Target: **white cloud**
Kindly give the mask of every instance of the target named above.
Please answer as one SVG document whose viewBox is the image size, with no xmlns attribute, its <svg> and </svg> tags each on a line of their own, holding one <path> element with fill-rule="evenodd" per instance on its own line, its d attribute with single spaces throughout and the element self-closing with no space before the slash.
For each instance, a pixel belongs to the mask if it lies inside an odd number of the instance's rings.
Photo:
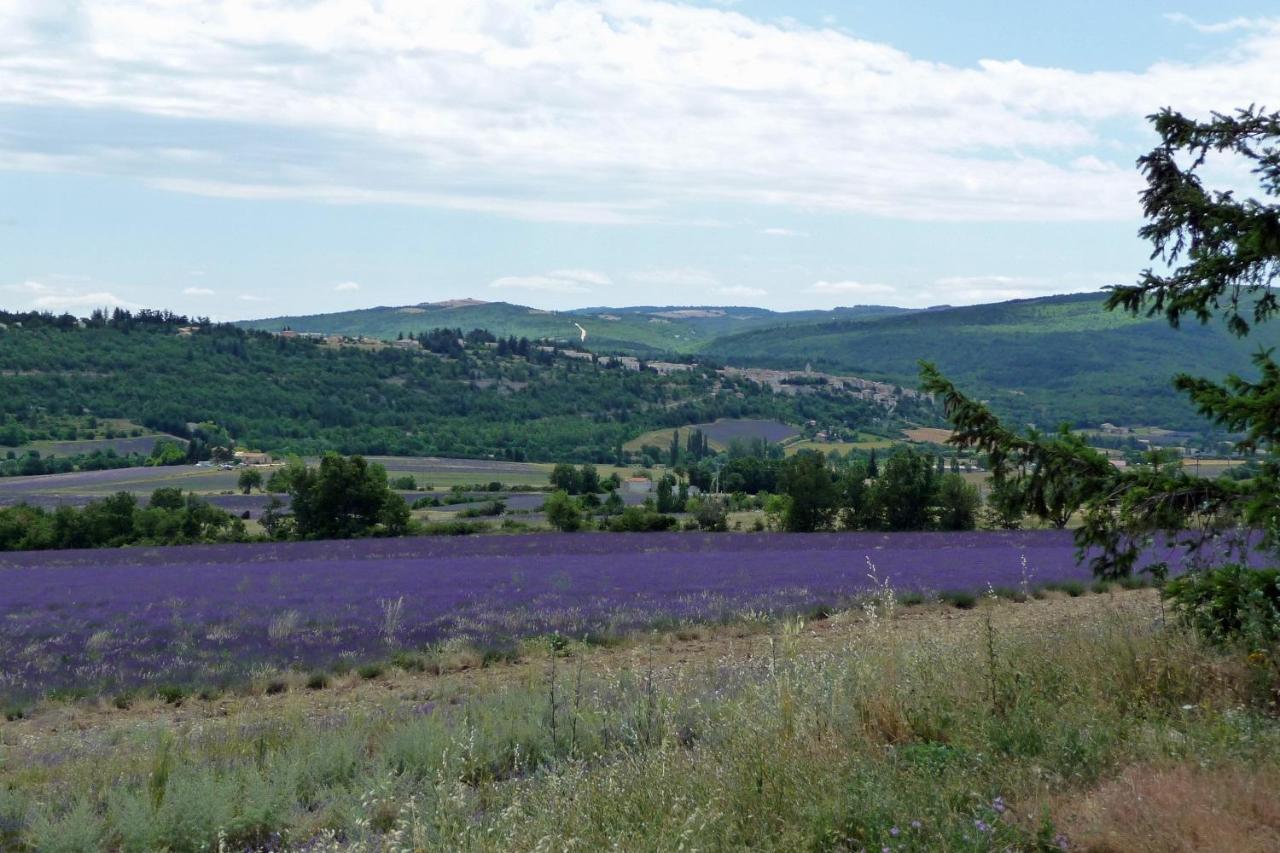
<svg viewBox="0 0 1280 853">
<path fill-rule="evenodd" d="M 798 231 L 786 228 L 776 227 L 760 229 L 759 233 L 766 236 L 787 237 L 793 237 L 804 236 L 803 232 Z"/>
<path fill-rule="evenodd" d="M 631 273 L 628 277 L 633 281 L 649 285 L 689 287 L 709 287 L 719 284 L 719 279 L 712 273 L 705 270 L 688 267 L 641 270 Z"/>
<path fill-rule="evenodd" d="M 767 291 L 763 289 L 759 288 L 742 285 L 733 285 L 716 288 L 716 293 L 724 296 L 750 298 L 767 296 Z"/>
<path fill-rule="evenodd" d="M 1243 30 L 1253 30 L 1265 28 L 1273 22 L 1268 19 L 1258 19 L 1242 17 L 1238 17 L 1224 21 L 1211 23 L 1203 23 L 1184 13 L 1175 12 L 1165 14 L 1165 18 L 1174 23 L 1189 26 L 1200 32 L 1208 34 L 1215 34 Z"/>
<path fill-rule="evenodd" d="M 350 292 L 360 290 L 360 283 L 353 281 L 346 281 L 337 283 L 332 290 L 340 292 Z"/>
<path fill-rule="evenodd" d="M 87 314 L 93 308 L 134 308 L 138 306 L 109 291 L 103 290 L 85 291 L 63 286 L 52 286 L 35 280 L 27 280 L 22 282 L 0 286 L 1 291 L 18 294 L 26 300 L 22 307 L 35 310 Z"/>
<path fill-rule="evenodd" d="M 49 290 L 48 286 L 40 282 L 28 280 L 14 284 L 4 285 L 3 289 L 10 292 L 29 293 L 41 293 Z"/>
<path fill-rule="evenodd" d="M 487 195 L 451 194 L 324 182 L 267 184 L 222 180 L 165 177 L 147 179 L 148 185 L 161 190 L 219 198 L 277 201 L 296 200 L 341 205 L 359 205 L 374 204 L 441 208 L 456 211 L 485 213 L 529 221 L 604 224 L 611 225 L 655 221 L 658 204 L 653 201 L 579 201 L 548 199 L 508 198 Z"/>
<path fill-rule="evenodd" d="M 603 274 L 588 270 L 558 270 L 546 274 L 517 276 L 503 276 L 491 282 L 489 287 L 499 289 L 517 289 L 548 293 L 591 293 L 594 286 L 603 286 L 611 284 L 610 279 Z"/>
<path fill-rule="evenodd" d="M 128 175 L 172 191 L 224 197 L 429 206 L 543 221 L 623 223 L 671 220 L 675 204 L 728 201 L 922 220 L 1064 221 L 1138 218 L 1133 142 L 1115 135 L 1165 103 L 1195 114 L 1242 103 L 1280 103 L 1280 23 L 1262 18 L 1192 25 L 1232 35 L 1233 42 L 1196 63 L 1160 62 L 1138 72 L 1087 72 L 1000 60 L 957 68 L 833 29 L 754 19 L 734 10 L 655 0 L 524 2 L 520 0 L 327 0 L 320 2 L 217 0 L 197 4 L 155 0 L 88 0 L 75 4 L 22 3 L 17 14 L 0 15 L 0 102 L 12 107 L 81 110 L 91 131 L 104 116 L 142 116 L 166 132 L 113 144 L 85 132 L 77 142 L 34 132 L 0 141 L 0 163 L 7 168 L 68 170 Z M 204 134 L 206 121 L 246 127 L 244 134 Z"/>
<path fill-rule="evenodd" d="M 972 304 L 1030 298 L 1060 293 L 1095 291 L 1104 285 L 1129 280 L 1132 273 L 1078 272 L 1066 272 L 1047 276 L 1008 275 L 1003 274 L 953 276 L 938 278 L 925 294 L 928 304 Z M 918 304 L 908 299 L 907 304 Z"/>
<path fill-rule="evenodd" d="M 612 284 L 611 279 L 606 275 L 595 271 L 580 269 L 564 269 L 553 271 L 548 274 L 550 277 L 577 281 L 592 285 L 605 286 Z"/>
<path fill-rule="evenodd" d="M 252 294 L 242 294 L 238 297 L 241 301 L 250 302 L 263 302 L 268 301 L 266 297 Z"/>
<path fill-rule="evenodd" d="M 183 289 L 182 294 L 189 296 L 195 296 L 202 297 L 215 295 L 215 291 L 208 288 L 191 286 Z"/>
<path fill-rule="evenodd" d="M 132 304 L 113 293 L 105 291 L 73 294 L 69 293 L 50 294 L 38 297 L 34 301 L 35 306 L 42 309 L 63 310 L 85 309 L 103 307 L 136 307 Z"/>
<path fill-rule="evenodd" d="M 878 283 L 869 283 L 847 280 L 834 282 L 826 281 L 818 281 L 808 287 L 806 292 L 814 294 L 835 295 L 880 295 L 896 293 L 896 289 L 888 284 Z"/>
</svg>

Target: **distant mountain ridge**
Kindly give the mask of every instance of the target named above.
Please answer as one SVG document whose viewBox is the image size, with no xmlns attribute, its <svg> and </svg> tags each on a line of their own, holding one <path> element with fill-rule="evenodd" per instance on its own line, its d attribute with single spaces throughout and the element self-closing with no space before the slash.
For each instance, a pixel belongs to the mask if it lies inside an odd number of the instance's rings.
<svg viewBox="0 0 1280 853">
<path fill-rule="evenodd" d="M 1094 426 L 1104 422 L 1200 429 L 1208 425 L 1172 386 L 1173 375 L 1182 372 L 1220 379 L 1231 373 L 1256 376 L 1250 357 L 1259 349 L 1280 345 L 1280 328 L 1260 326 L 1246 339 L 1233 338 L 1220 323 L 1184 323 L 1181 329 L 1171 329 L 1163 317 L 1134 316 L 1104 309 L 1102 293 L 1083 293 L 932 310 L 869 319 L 859 322 L 836 321 L 793 327 L 757 329 L 716 339 L 704 351 L 730 363 L 793 368 L 812 367 L 910 385 L 917 381 L 919 359 L 933 361 L 966 392 L 990 401 L 994 409 L 1014 422 L 1052 428 L 1063 420 L 1075 426 Z"/>
<path fill-rule="evenodd" d="M 505 302 L 486 302 L 474 299 L 454 299 L 406 306 L 384 306 L 326 314 L 285 316 L 238 322 L 240 327 L 276 331 L 289 328 L 295 331 L 370 337 L 388 340 L 438 327 L 483 328 L 498 336 L 557 340 L 582 345 L 592 350 L 648 355 L 697 352 L 717 337 L 767 326 L 902 314 L 910 310 L 886 306 L 858 306 L 822 311 L 777 312 L 761 308 L 725 306 L 644 306 L 583 308 L 564 311 L 548 311 Z M 582 340 L 580 326 L 587 330 L 586 340 Z"/>
<path fill-rule="evenodd" d="M 915 310 L 883 306 L 858 306 L 822 311 L 776 312 L 756 307 L 674 306 L 589 307 L 560 312 L 544 311 L 507 303 L 466 300 L 244 322 L 244 326 L 390 338 L 435 327 L 485 328 L 496 335 L 552 339 L 602 352 L 623 352 L 651 358 L 670 353 L 701 354 L 736 365 L 793 369 L 815 368 L 915 386 L 920 358 L 933 361 L 966 391 L 989 400 L 998 412 L 1018 422 L 1051 427 L 1064 420 L 1080 427 L 1107 422 L 1198 429 L 1207 426 L 1170 384 L 1177 371 L 1220 378 L 1229 373 L 1253 376 L 1250 356 L 1261 346 L 1280 346 L 1280 328 L 1259 327 L 1249 339 L 1234 339 L 1218 324 L 1171 329 L 1163 320 L 1104 311 L 1102 293 L 1081 293 L 958 307 L 944 306 Z"/>
</svg>

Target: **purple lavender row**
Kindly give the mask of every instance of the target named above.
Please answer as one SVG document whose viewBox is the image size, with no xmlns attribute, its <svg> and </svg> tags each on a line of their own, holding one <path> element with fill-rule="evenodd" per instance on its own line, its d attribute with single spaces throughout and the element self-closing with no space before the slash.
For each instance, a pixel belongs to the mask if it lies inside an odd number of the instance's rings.
<svg viewBox="0 0 1280 853">
<path fill-rule="evenodd" d="M 66 687 L 102 692 L 164 682 L 234 682 L 257 665 L 302 669 L 385 656 L 394 648 L 412 648 L 458 637 L 485 648 L 508 646 L 518 638 L 554 631 L 571 636 L 623 633 L 659 622 L 732 619 L 746 613 L 792 611 L 847 602 L 870 587 L 868 558 L 897 591 L 984 591 L 988 585 L 1009 587 L 1089 580 L 1088 570 L 1076 564 L 1070 533 L 1056 531 L 1019 532 L 783 535 L 603 534 L 397 539 L 5 554 L 0 570 L 0 696 L 31 696 Z M 402 614 L 393 636 L 387 636 L 385 607 L 403 598 Z M 1150 555 L 1181 568 L 1182 552 L 1159 549 Z"/>
</svg>

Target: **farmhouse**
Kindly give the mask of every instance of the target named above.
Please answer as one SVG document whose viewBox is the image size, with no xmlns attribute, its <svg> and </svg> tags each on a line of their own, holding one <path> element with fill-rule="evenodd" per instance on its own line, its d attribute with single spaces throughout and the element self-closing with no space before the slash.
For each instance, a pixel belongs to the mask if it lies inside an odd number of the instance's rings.
<svg viewBox="0 0 1280 853">
<path fill-rule="evenodd" d="M 633 494 L 648 494 L 652 492 L 653 488 L 653 484 L 651 480 L 644 477 L 630 477 L 624 481 L 623 487 L 626 492 Z"/>
<path fill-rule="evenodd" d="M 271 464 L 272 458 L 269 453 L 243 450 L 237 450 L 234 454 L 235 459 L 242 464 L 249 465 L 264 465 Z"/>
</svg>

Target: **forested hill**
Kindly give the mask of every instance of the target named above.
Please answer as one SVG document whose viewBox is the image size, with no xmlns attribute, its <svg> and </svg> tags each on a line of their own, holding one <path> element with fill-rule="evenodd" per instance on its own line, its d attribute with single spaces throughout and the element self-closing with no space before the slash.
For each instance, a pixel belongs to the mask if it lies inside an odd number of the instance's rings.
<svg viewBox="0 0 1280 853">
<path fill-rule="evenodd" d="M 190 437 L 197 424 L 210 423 L 227 432 L 239 444 L 270 451 L 448 455 L 540 461 L 614 461 L 621 444 L 649 430 L 732 417 L 774 418 L 797 425 L 811 419 L 825 424 L 889 429 L 901 424 L 873 404 L 833 390 L 794 397 L 773 394 L 750 382 L 723 377 L 705 368 L 663 376 L 546 352 L 524 340 L 495 343 L 487 333 L 470 333 L 459 346 L 457 333 L 437 336 L 449 345 L 437 353 L 416 345 L 335 346 L 221 325 L 196 324 L 156 314 L 77 323 L 74 317 L 0 314 L 0 424 L 63 417 L 127 418 L 157 431 Z"/>
<path fill-rule="evenodd" d="M 835 322 L 751 331 L 714 340 L 705 350 L 731 363 L 797 368 L 805 366 L 910 384 L 918 375 L 918 359 L 931 360 L 966 392 L 988 398 L 997 412 L 1018 422 L 1050 426 L 1064 420 L 1081 427 L 1109 421 L 1125 425 L 1153 424 L 1172 428 L 1200 429 L 1206 424 L 1172 387 L 1172 376 L 1180 371 L 1219 379 L 1232 371 L 1248 377 L 1256 374 L 1249 357 L 1260 348 L 1280 345 L 1280 329 L 1262 325 L 1247 339 L 1232 338 L 1219 324 L 1184 323 L 1181 329 L 1171 329 L 1163 318 L 1134 317 L 1102 309 L 1103 295 L 1089 293 L 913 313 L 851 322 Z"/>
<path fill-rule="evenodd" d="M 500 337 L 556 340 L 581 345 L 596 352 L 622 352 L 641 355 L 696 352 L 717 337 L 765 327 L 903 313 L 906 309 L 878 306 L 855 306 L 823 311 L 774 312 L 765 309 L 711 306 L 699 307 L 672 307 L 586 308 L 563 312 L 546 311 L 508 303 L 458 300 L 409 306 L 381 307 L 307 316 L 287 316 L 239 322 L 240 327 L 270 331 L 291 330 L 337 335 L 361 336 L 389 340 L 439 327 L 487 330 Z"/>
</svg>

